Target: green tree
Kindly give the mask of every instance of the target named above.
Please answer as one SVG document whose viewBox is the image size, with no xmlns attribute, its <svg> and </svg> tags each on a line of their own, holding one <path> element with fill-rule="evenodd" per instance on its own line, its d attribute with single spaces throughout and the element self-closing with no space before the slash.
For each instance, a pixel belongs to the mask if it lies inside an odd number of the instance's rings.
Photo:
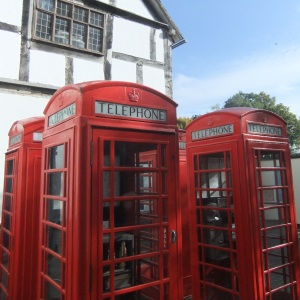
<svg viewBox="0 0 300 300">
<path fill-rule="evenodd" d="M 178 117 L 177 120 L 177 124 L 180 129 L 184 129 L 193 119 L 194 118 L 184 117 Z"/>
<path fill-rule="evenodd" d="M 276 97 L 271 97 L 267 94 L 263 92 L 258 93 L 260 94 L 250 93 L 245 93 L 239 92 L 227 100 L 222 108 L 237 107 L 251 107 L 255 108 L 268 110 L 278 115 L 284 119 L 287 123 L 287 129 L 290 146 L 293 154 L 299 152 L 300 148 L 300 120 L 296 115 L 291 112 L 289 108 L 281 103 L 276 104 Z"/>
</svg>

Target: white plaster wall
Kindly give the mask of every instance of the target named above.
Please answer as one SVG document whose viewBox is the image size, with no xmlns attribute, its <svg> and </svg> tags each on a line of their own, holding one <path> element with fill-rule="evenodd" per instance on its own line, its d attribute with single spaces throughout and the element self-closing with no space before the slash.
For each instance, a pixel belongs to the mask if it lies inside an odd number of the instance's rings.
<svg viewBox="0 0 300 300">
<path fill-rule="evenodd" d="M 0 21 L 8 24 L 17 26 L 21 26 L 22 12 L 23 0 L 1 0 L 0 19 Z"/>
<path fill-rule="evenodd" d="M 139 24 L 139 26 L 134 22 L 115 17 L 114 22 L 114 35 L 112 49 L 113 51 L 122 53 L 130 55 L 147 59 L 150 59 L 150 27 Z"/>
<path fill-rule="evenodd" d="M 29 81 L 33 83 L 39 83 L 52 85 L 57 86 L 61 86 L 65 85 L 65 56 L 48 52 L 41 51 L 37 50 L 30 50 L 30 64 L 29 77 Z"/>
<path fill-rule="evenodd" d="M 160 62 L 164 63 L 164 46 L 163 31 L 161 30 L 156 30 L 155 33 L 156 51 L 156 60 Z"/>
<path fill-rule="evenodd" d="M 133 13 L 144 17 L 153 20 L 153 17 L 148 10 L 142 1 L 143 0 L 116 0 L 116 6 L 119 8 L 129 11 Z"/>
<path fill-rule="evenodd" d="M 112 62 L 112 80 L 117 80 L 131 82 L 136 82 L 136 64 L 120 60 L 116 59 L 113 59 Z"/>
<path fill-rule="evenodd" d="M 291 160 L 292 170 L 293 180 L 294 192 L 296 211 L 297 223 L 300 224 L 300 158 L 292 158 Z"/>
<path fill-rule="evenodd" d="M 103 80 L 104 78 L 103 64 L 103 60 L 100 62 L 95 62 L 89 61 L 82 59 L 74 59 L 73 62 L 73 75 L 74 83 L 76 83 L 94 80 Z"/>
<path fill-rule="evenodd" d="M 27 95 L 14 94 L 10 93 L 6 93 L 0 92 L 0 105 L 1 119 L 0 142 L 0 212 L 2 207 L 4 174 L 4 164 L 5 154 L 7 150 L 8 146 L 8 133 L 12 124 L 16 121 L 31 117 L 39 116 L 43 116 L 43 111 L 50 98 L 51 97 L 34 97 Z"/>
<path fill-rule="evenodd" d="M 151 87 L 165 94 L 165 85 L 164 70 L 153 67 L 143 65 L 143 84 L 147 86 Z"/>
<path fill-rule="evenodd" d="M 5 47 L 0 46 L 0 77 L 12 79 L 18 79 L 19 73 L 20 51 L 20 46 L 21 38 L 19 34 L 0 30 L 0 41 L 5 41 Z"/>
</svg>

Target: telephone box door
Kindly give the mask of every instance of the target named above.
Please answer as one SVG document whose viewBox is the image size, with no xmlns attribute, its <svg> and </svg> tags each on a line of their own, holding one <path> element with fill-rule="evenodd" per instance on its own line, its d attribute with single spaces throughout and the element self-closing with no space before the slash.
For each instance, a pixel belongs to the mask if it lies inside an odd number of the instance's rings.
<svg viewBox="0 0 300 300">
<path fill-rule="evenodd" d="M 97 266 L 93 271 L 92 293 L 95 299 L 154 299 L 179 299 L 177 250 L 176 199 L 176 180 L 172 176 L 176 173 L 174 135 L 128 131 L 94 129 L 93 133 L 92 202 L 92 252 L 93 266 Z"/>
<path fill-rule="evenodd" d="M 192 258 L 193 287 L 194 291 L 195 299 L 215 300 L 228 299 L 240 299 L 240 293 L 238 251 L 239 244 L 236 224 L 241 216 L 236 213 L 239 209 L 239 179 L 237 170 L 238 162 L 237 147 L 236 143 L 224 143 L 221 148 L 217 145 L 191 148 L 188 153 L 190 161 L 193 162 L 190 166 L 189 174 L 191 179 L 190 194 L 191 204 L 191 236 Z"/>
<path fill-rule="evenodd" d="M 256 236 L 257 249 L 259 249 L 257 260 L 260 279 L 259 294 L 259 299 L 299 299 L 299 291 L 297 292 L 297 279 L 299 272 L 299 256 L 297 244 L 297 235 L 293 195 L 293 190 L 291 186 L 291 170 L 288 145 L 272 144 L 268 144 L 268 147 L 262 147 L 261 143 L 248 141 L 249 151 L 251 178 L 257 178 L 252 181 L 252 186 L 251 190 L 256 192 L 252 195 L 253 202 L 252 202 L 255 220 Z"/>
</svg>

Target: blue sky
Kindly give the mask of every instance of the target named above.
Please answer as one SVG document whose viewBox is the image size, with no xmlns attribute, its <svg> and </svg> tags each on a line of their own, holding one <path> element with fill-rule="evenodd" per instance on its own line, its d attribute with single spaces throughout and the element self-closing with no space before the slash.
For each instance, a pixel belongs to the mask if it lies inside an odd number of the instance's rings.
<svg viewBox="0 0 300 300">
<path fill-rule="evenodd" d="M 300 117 L 300 0 L 294 0 L 284 1 L 277 0 L 161 0 L 166 9 L 188 43 L 173 50 L 173 60 L 174 100 L 179 104 L 178 111 L 178 116 L 191 116 L 197 114 L 203 114 L 210 111 L 212 106 L 218 104 L 222 107 L 227 99 L 240 91 L 247 93 L 258 93 L 262 91 L 276 98 L 276 104 L 281 103 L 290 108 L 290 111 Z"/>
</svg>

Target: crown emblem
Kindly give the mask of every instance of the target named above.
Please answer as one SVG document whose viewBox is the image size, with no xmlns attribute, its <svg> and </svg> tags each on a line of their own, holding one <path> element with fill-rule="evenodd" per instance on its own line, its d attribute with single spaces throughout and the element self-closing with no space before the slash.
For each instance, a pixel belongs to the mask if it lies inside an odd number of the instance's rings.
<svg viewBox="0 0 300 300">
<path fill-rule="evenodd" d="M 268 117 L 265 115 L 263 115 L 263 122 L 266 123 L 268 122 Z"/>
<path fill-rule="evenodd" d="M 138 102 L 140 98 L 140 93 L 137 92 L 135 88 L 134 87 L 132 91 L 128 93 L 129 100 L 133 102 Z"/>
<path fill-rule="evenodd" d="M 208 126 L 212 126 L 213 125 L 213 121 L 210 117 L 207 122 Z"/>
</svg>

